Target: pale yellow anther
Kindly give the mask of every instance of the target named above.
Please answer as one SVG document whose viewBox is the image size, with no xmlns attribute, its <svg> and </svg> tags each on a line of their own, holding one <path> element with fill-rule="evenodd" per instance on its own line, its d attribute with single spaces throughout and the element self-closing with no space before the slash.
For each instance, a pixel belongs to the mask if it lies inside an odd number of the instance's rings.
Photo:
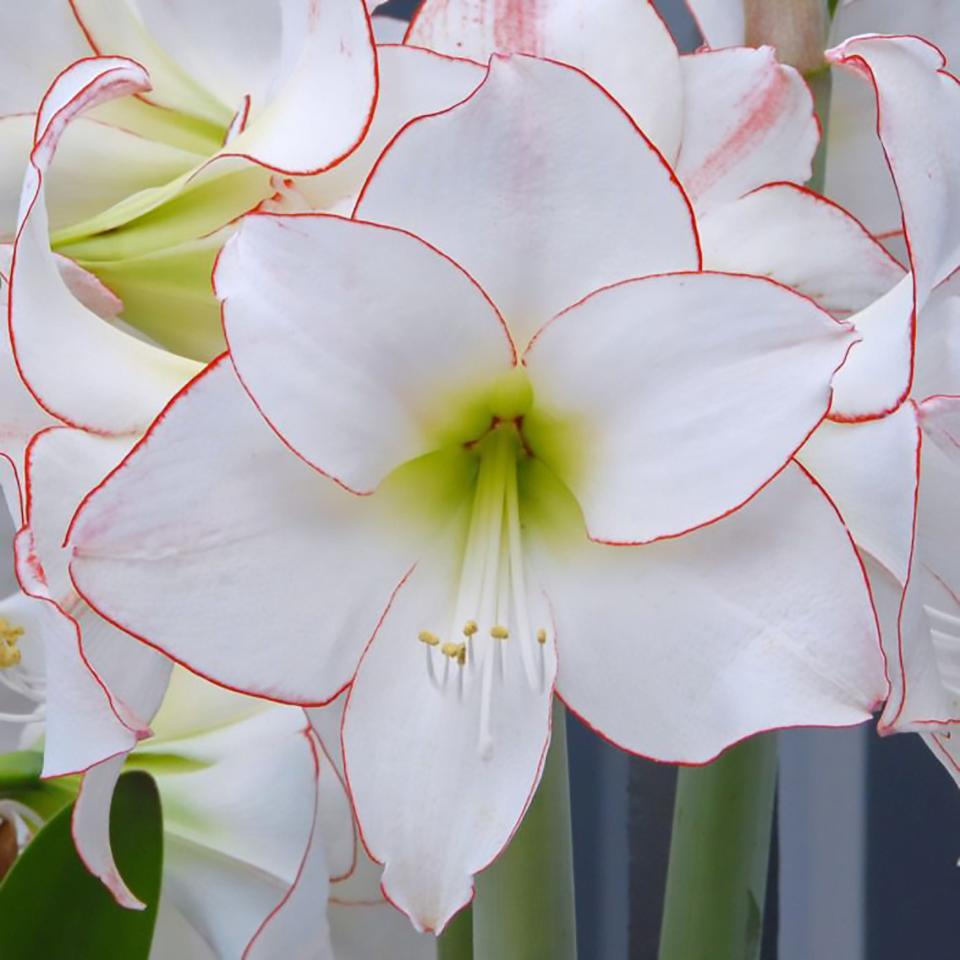
<svg viewBox="0 0 960 960">
<path fill-rule="evenodd" d="M 427 630 L 419 632 L 418 637 L 419 641 L 430 646 L 438 646 L 441 640 L 433 633 Z"/>
<path fill-rule="evenodd" d="M 490 636 L 495 639 L 504 640 L 509 637 L 509 630 L 504 626 L 500 625 L 496 625 L 490 629 Z"/>
<path fill-rule="evenodd" d="M 462 643 L 448 643 L 443 644 L 441 648 L 441 653 L 450 658 L 456 660 L 461 667 L 466 663 L 466 645 Z"/>
<path fill-rule="evenodd" d="M 542 645 L 545 645 L 547 641 L 547 634 L 544 628 L 538 628 L 536 635 L 537 642 Z"/>
<path fill-rule="evenodd" d="M 0 669 L 6 669 L 18 665 L 21 661 L 22 656 L 17 641 L 25 632 L 23 628 L 12 624 L 4 618 L 0 616 Z"/>
<path fill-rule="evenodd" d="M 465 637 L 471 637 L 478 632 L 478 626 L 475 620 L 468 620 L 464 626 L 462 631 Z"/>
</svg>

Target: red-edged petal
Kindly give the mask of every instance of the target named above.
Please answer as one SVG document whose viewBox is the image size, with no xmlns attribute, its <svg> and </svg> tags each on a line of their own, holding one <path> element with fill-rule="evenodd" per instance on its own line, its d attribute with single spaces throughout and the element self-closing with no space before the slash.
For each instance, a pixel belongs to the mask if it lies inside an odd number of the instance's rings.
<svg viewBox="0 0 960 960">
<path fill-rule="evenodd" d="M 807 189 L 790 183 L 772 183 L 753 191 L 734 202 L 721 205 L 700 218 L 705 265 L 713 269 L 736 271 L 771 277 L 808 296 L 834 316 L 845 317 L 864 308 L 883 296 L 903 278 L 904 270 L 860 224 L 834 203 Z M 903 353 L 903 364 L 909 364 L 909 343 Z M 870 348 L 861 343 L 854 352 L 859 353 Z M 847 363 L 855 362 L 852 354 Z"/>
<path fill-rule="evenodd" d="M 312 704 L 328 701 L 349 682 L 361 653 L 393 591 L 418 553 L 405 539 L 404 508 L 381 513 L 379 498 L 357 498 L 325 479 L 284 448 L 249 401 L 227 358 L 221 358 L 183 390 L 126 460 L 91 494 L 75 519 L 71 539 L 75 555 L 71 567 L 76 588 L 98 613 L 198 672 L 229 686 L 273 699 Z"/>
<path fill-rule="evenodd" d="M 625 749 L 668 762 L 703 763 L 738 740 L 767 729 L 804 725 L 842 726 L 867 721 L 886 689 L 875 618 L 865 580 L 851 540 L 832 505 L 804 472 L 792 465 L 746 507 L 709 528 L 672 541 L 639 547 L 610 547 L 571 537 L 560 543 L 544 540 L 530 562 L 547 594 L 555 620 L 560 662 L 558 695 L 601 734 Z"/>
<path fill-rule="evenodd" d="M 463 529 L 457 529 L 440 541 L 397 593 L 386 618 L 365 653 L 349 695 L 343 721 L 343 743 L 348 781 L 364 843 L 372 857 L 385 864 L 382 886 L 386 897 L 410 917 L 418 929 L 438 932 L 473 895 L 472 877 L 503 850 L 525 811 L 537 783 L 549 737 L 550 713 L 556 662 L 552 644 L 542 647 L 544 662 L 542 687 L 530 689 L 516 640 L 502 642 L 480 636 L 473 642 L 463 667 L 416 639 L 424 628 L 439 629 L 452 621 Z M 489 708 L 489 727 L 482 720 L 485 698 Z M 437 684 L 432 683 L 427 663 L 431 662 Z"/>
<path fill-rule="evenodd" d="M 141 431 L 196 367 L 190 362 L 136 339 L 107 324 L 80 303 L 63 280 L 50 248 L 43 179 L 64 128 L 78 113 L 106 100 L 148 88 L 149 82 L 142 68 L 130 61 L 115 57 L 78 62 L 63 72 L 50 89 L 38 114 L 35 142 L 24 185 L 19 226 L 11 270 L 8 313 L 10 333 L 18 370 L 41 407 L 66 422 L 109 434 Z"/>
<path fill-rule="evenodd" d="M 810 91 L 796 69 L 778 63 L 772 48 L 740 48 L 700 53 L 681 58 L 685 92 L 683 138 L 675 169 L 699 212 L 773 181 L 790 181 L 801 183 L 809 179 L 819 134 Z"/>
<path fill-rule="evenodd" d="M 537 400 L 523 427 L 533 448 L 571 488 L 582 507 L 591 537 L 610 542 L 643 542 L 676 535 L 712 521 L 745 503 L 784 466 L 826 414 L 832 377 L 854 340 L 852 332 L 806 299 L 767 279 L 712 273 L 670 275 L 625 282 L 595 293 L 545 326 L 524 357 Z"/>
<path fill-rule="evenodd" d="M 680 144 L 683 115 L 683 90 L 677 48 L 651 0 L 541 0 L 535 3 L 505 3 L 501 0 L 426 0 L 416 12 L 405 42 L 456 56 L 463 56 L 485 62 L 494 54 L 525 54 L 561 61 L 581 69 L 608 90 L 668 158 L 674 159 Z"/>
<path fill-rule="evenodd" d="M 880 304 L 867 318 L 854 319 L 858 326 L 876 326 L 878 338 L 902 342 L 905 323 L 914 321 L 936 285 L 960 266 L 960 134 L 952 120 L 960 110 L 960 82 L 943 70 L 944 58 L 937 49 L 916 37 L 864 37 L 849 40 L 827 53 L 832 63 L 848 68 L 873 85 L 877 100 L 878 117 L 877 130 L 899 195 L 913 280 Z M 833 414 L 842 420 L 878 416 L 893 409 L 908 396 L 911 374 L 892 376 L 886 350 L 876 364 L 862 370 L 856 361 L 838 378 Z M 885 384 L 879 393 L 875 384 Z"/>
<path fill-rule="evenodd" d="M 604 91 L 575 69 L 530 57 L 493 58 L 487 80 L 467 102 L 442 114 L 411 123 L 388 148 L 367 183 L 357 209 L 358 217 L 407 228 L 444 251 L 474 276 L 502 311 L 518 344 L 523 344 L 549 317 L 603 284 L 660 271 L 699 268 L 697 233 L 687 200 L 666 163 L 621 109 Z"/>
<path fill-rule="evenodd" d="M 248 217 L 222 254 L 215 275 L 216 290 L 223 303 L 224 327 L 237 373 L 262 414 L 282 438 L 303 459 L 353 491 L 371 492 L 393 468 L 439 448 L 447 438 L 466 443 L 485 432 L 493 416 L 490 389 L 514 367 L 515 352 L 500 316 L 481 289 L 458 266 L 415 237 L 400 231 L 324 215 L 283 217 L 265 216 Z"/>
</svg>

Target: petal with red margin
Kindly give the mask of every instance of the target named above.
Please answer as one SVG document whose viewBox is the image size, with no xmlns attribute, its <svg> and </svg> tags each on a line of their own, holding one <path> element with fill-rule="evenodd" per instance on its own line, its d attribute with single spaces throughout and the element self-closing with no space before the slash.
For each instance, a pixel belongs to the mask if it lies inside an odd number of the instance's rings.
<svg viewBox="0 0 960 960">
<path fill-rule="evenodd" d="M 867 721 L 886 689 L 876 624 L 865 579 L 850 538 L 829 501 L 802 470 L 792 465 L 746 507 L 710 527 L 676 540 L 639 547 L 609 547 L 570 535 L 563 543 L 532 535 L 531 568 L 547 594 L 555 619 L 560 658 L 557 694 L 600 733 L 625 749 L 666 762 L 704 763 L 737 741 L 763 730 L 801 725 L 844 726 Z"/>
<path fill-rule="evenodd" d="M 441 249 L 474 276 L 501 310 L 519 346 L 553 315 L 604 284 L 656 272 L 699 268 L 697 232 L 687 199 L 667 164 L 614 101 L 599 87 L 573 68 L 527 57 L 493 58 L 487 79 L 470 99 L 445 113 L 412 122 L 388 147 L 367 183 L 356 210 L 359 217 L 408 229 Z"/>
<path fill-rule="evenodd" d="M 539 0 L 535 3 L 505 3 L 501 0 L 425 0 L 414 17 L 404 42 L 451 55 L 487 62 L 492 54 L 526 54 L 567 63 L 584 71 L 608 90 L 621 104 L 671 162 L 679 150 L 683 118 L 683 87 L 676 45 L 652 2 L 648 0 Z"/>
<path fill-rule="evenodd" d="M 392 469 L 443 446 L 445 442 L 465 443 L 485 433 L 495 412 L 491 390 L 515 365 L 515 353 L 501 317 L 480 288 L 458 266 L 415 237 L 401 231 L 325 215 L 269 216 L 248 216 L 222 253 L 213 279 L 223 307 L 225 333 L 239 377 L 266 420 L 300 457 L 353 491 L 371 492 Z"/>
<path fill-rule="evenodd" d="M 675 168 L 699 213 L 772 181 L 805 182 L 811 175 L 813 157 L 820 137 L 809 89 L 795 69 L 779 64 L 771 47 L 756 49 L 740 48 L 706 52 L 681 58 L 685 95 L 682 145 Z"/>
<path fill-rule="evenodd" d="M 523 427 L 530 444 L 576 494 L 592 538 L 615 542 L 645 542 L 682 533 L 712 521 L 744 504 L 782 468 L 825 416 L 832 378 L 854 340 L 854 334 L 806 299 L 769 280 L 728 274 L 672 274 L 626 282 L 598 291 L 545 326 L 524 357 L 537 400 Z"/>
</svg>

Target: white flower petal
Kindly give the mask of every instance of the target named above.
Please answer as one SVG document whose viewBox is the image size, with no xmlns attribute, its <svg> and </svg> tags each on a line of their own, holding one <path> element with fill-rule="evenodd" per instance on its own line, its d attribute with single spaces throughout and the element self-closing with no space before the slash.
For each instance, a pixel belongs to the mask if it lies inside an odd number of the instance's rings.
<svg viewBox="0 0 960 960">
<path fill-rule="evenodd" d="M 687 0 L 687 4 L 696 20 L 707 43 L 714 48 L 743 45 L 745 41 L 745 23 L 742 0 Z"/>
<path fill-rule="evenodd" d="M 383 888 L 385 895 L 411 918 L 418 929 L 438 932 L 472 896 L 472 875 L 485 867 L 506 845 L 526 809 L 538 781 L 549 732 L 555 658 L 552 645 L 544 646 L 544 682 L 540 691 L 529 688 L 515 639 L 493 650 L 491 637 L 477 638 L 463 667 L 418 641 L 418 631 L 450 622 L 454 614 L 455 585 L 462 545 L 453 530 L 409 576 L 365 654 L 348 699 L 342 727 L 348 781 L 365 846 L 373 857 L 384 863 Z M 490 659 L 490 742 L 481 742 L 484 661 L 479 652 L 485 642 L 487 659 L 502 654 L 503 671 Z M 445 689 L 436 689 L 428 673 L 425 656 L 433 659 L 438 684 L 447 675 Z M 465 682 L 462 696 L 457 695 L 461 679 Z"/>
<path fill-rule="evenodd" d="M 502 318 L 473 280 L 450 261 L 413 236 L 400 231 L 322 215 L 285 217 L 249 216 L 223 252 L 214 278 L 223 305 L 224 329 L 238 374 L 260 411 L 286 443 L 306 461 L 353 491 L 370 492 L 393 468 L 438 448 L 452 431 L 457 442 L 470 441 L 487 429 L 494 410 L 475 411 L 498 379 L 511 371 L 516 357 Z M 473 421 L 475 433 L 455 434 Z"/>
<path fill-rule="evenodd" d="M 76 554 L 71 565 L 75 586 L 104 618 L 147 640 L 174 659 L 226 686 L 278 700 L 314 704 L 330 700 L 350 681 L 360 655 L 392 593 L 418 552 L 403 540 L 395 515 L 388 526 L 375 498 L 356 498 L 321 476 L 284 448 L 247 398 L 228 359 L 218 360 L 184 390 L 121 467 L 94 491 L 77 517 L 70 538 Z"/>
<path fill-rule="evenodd" d="M 771 181 L 805 182 L 811 174 L 813 156 L 820 138 L 809 88 L 795 69 L 779 64 L 771 47 L 756 49 L 741 48 L 706 52 L 681 58 L 685 94 L 682 144 L 676 166 L 679 177 L 699 212 L 736 197 Z"/>
<path fill-rule="evenodd" d="M 630 281 L 601 290 L 556 318 L 541 331 L 524 358 L 534 387 L 535 407 L 524 426 L 532 447 L 572 489 L 582 507 L 592 538 L 619 542 L 643 542 L 683 533 L 720 517 L 748 501 L 789 460 L 823 418 L 829 404 L 831 379 L 854 339 L 852 333 L 806 299 L 766 279 L 724 274 L 680 274 Z"/>
<path fill-rule="evenodd" d="M 555 619 L 560 662 L 558 695 L 601 734 L 626 749 L 664 761 L 702 763 L 739 740 L 763 730 L 800 725 L 844 726 L 866 721 L 886 690 L 875 619 L 864 575 L 849 537 L 831 504 L 800 469 L 792 465 L 745 508 L 706 529 L 677 540 L 639 547 L 609 547 L 570 537 L 561 544 L 545 543 L 530 562 L 548 595 Z"/>
<path fill-rule="evenodd" d="M 550 62 L 518 56 L 492 59 L 488 78 L 471 98 L 448 112 L 412 123 L 385 152 L 367 184 L 356 211 L 359 217 L 408 229 L 451 256 L 479 282 L 504 315 L 519 346 L 552 315 L 603 284 L 654 272 L 698 268 L 699 258 L 696 230 L 687 200 L 668 166 L 616 103 L 577 70 Z"/>
<path fill-rule="evenodd" d="M 526 54 L 560 61 L 583 70 L 611 93 L 670 161 L 674 159 L 679 148 L 683 118 L 683 91 L 677 47 L 656 9 L 650 0 L 548 0 L 536 3 L 505 4 L 498 0 L 425 0 L 414 17 L 405 42 L 452 55 L 487 62 L 492 54 Z"/>
</svg>

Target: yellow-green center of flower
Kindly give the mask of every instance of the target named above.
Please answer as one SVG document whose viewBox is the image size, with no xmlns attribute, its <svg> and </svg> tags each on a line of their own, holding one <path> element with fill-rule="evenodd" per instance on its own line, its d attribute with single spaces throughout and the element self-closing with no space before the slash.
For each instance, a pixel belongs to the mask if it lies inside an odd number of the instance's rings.
<svg viewBox="0 0 960 960">
<path fill-rule="evenodd" d="M 0 669 L 8 669 L 21 663 L 21 653 L 18 642 L 25 632 L 23 628 L 13 624 L 5 618 L 0 617 Z"/>
</svg>

